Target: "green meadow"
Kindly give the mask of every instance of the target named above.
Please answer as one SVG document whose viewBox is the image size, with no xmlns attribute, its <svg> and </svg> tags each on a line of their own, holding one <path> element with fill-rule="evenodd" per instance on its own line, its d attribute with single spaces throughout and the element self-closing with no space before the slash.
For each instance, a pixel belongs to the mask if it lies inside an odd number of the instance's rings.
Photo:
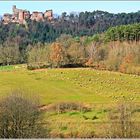
<svg viewBox="0 0 140 140">
<path fill-rule="evenodd" d="M 19 89 L 23 89 L 28 91 L 38 97 L 39 97 L 42 104 L 47 104 L 60 102 L 67 101 L 73 102 L 96 103 L 107 103 L 116 102 L 124 99 L 134 101 L 136 102 L 140 100 L 140 76 L 124 74 L 119 73 L 115 72 L 104 71 L 100 71 L 88 68 L 63 69 L 52 69 L 40 70 L 30 71 L 25 69 L 27 68 L 22 65 L 16 66 L 10 66 L 0 67 L 0 95 L 3 96 L 7 95 L 9 91 Z"/>
<path fill-rule="evenodd" d="M 32 95 L 40 99 L 41 104 L 45 106 L 56 105 L 62 103 L 72 103 L 83 104 L 86 106 L 90 106 L 92 110 L 88 111 L 78 110 L 79 111 L 71 110 L 62 112 L 54 111 L 46 111 L 45 116 L 45 122 L 50 122 L 51 136 L 54 137 L 83 137 L 88 136 L 99 135 L 104 137 L 105 130 L 104 128 L 101 134 L 98 128 L 103 127 L 108 127 L 105 125 L 98 125 L 102 122 L 108 121 L 108 114 L 110 110 L 115 111 L 115 106 L 121 102 L 124 101 L 132 102 L 137 104 L 140 100 L 140 76 L 124 74 L 116 72 L 104 71 L 100 71 L 89 68 L 57 69 L 49 69 L 35 70 L 31 71 L 26 69 L 26 65 L 18 65 L 14 66 L 8 66 L 0 67 L 0 96 L 1 98 L 9 95 L 10 92 L 19 89 L 26 91 L 25 94 Z M 134 114 L 132 118 L 139 121 L 140 114 L 138 109 Z M 92 126 L 95 122 L 94 127 Z M 87 127 L 86 132 L 85 127 Z"/>
</svg>

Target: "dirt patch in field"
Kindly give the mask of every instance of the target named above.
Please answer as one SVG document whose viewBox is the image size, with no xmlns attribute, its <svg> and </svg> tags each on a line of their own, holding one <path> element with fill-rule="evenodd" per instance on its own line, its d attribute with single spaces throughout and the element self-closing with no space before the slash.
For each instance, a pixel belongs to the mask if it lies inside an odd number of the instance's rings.
<svg viewBox="0 0 140 140">
<path fill-rule="evenodd" d="M 47 71 L 49 69 L 36 69 L 34 70 L 31 71 L 38 72 Z"/>
<path fill-rule="evenodd" d="M 86 111 L 90 111 L 91 109 L 90 105 L 78 103 L 72 102 L 67 102 L 69 103 L 65 102 L 60 102 L 60 103 L 45 105 L 38 106 L 40 107 L 38 108 L 42 111 L 58 111 L 59 110 L 61 112 L 66 112 L 70 110 L 81 111 L 81 110 Z"/>
</svg>

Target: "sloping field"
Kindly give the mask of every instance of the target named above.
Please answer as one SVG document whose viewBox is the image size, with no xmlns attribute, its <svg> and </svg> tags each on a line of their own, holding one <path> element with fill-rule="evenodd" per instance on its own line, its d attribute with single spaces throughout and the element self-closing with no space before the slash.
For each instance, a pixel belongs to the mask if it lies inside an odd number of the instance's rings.
<svg viewBox="0 0 140 140">
<path fill-rule="evenodd" d="M 136 102 L 140 100 L 140 76 L 130 75 L 113 72 L 105 71 L 99 71 L 91 69 L 85 68 L 69 69 L 51 69 L 31 71 L 26 70 L 23 66 L 15 66 L 8 68 L 4 68 L 0 67 L 0 96 L 6 96 L 9 91 L 21 88 L 22 89 L 27 90 L 31 94 L 33 94 L 41 99 L 42 104 L 46 104 L 66 101 L 72 101 L 90 103 L 108 103 L 115 102 L 119 101 L 123 99 Z"/>
<path fill-rule="evenodd" d="M 116 124 L 112 124 L 116 127 L 113 127 L 109 119 L 109 115 L 112 111 L 114 117 L 118 119 L 118 114 L 116 106 L 121 104 L 119 103 L 123 101 L 128 101 L 133 103 L 132 106 L 133 106 L 132 113 L 133 111 L 132 121 L 135 121 L 136 125 L 134 130 L 137 135 L 134 136 L 139 137 L 139 123 L 140 111 L 139 107 L 140 95 L 140 76 L 123 74 L 114 72 L 104 71 L 99 71 L 92 69 L 87 68 L 65 69 L 45 69 L 30 71 L 27 70 L 25 65 L 19 65 L 15 66 L 0 67 L 0 98 L 8 96 L 9 92 L 18 89 L 24 90 L 26 94 L 32 94 L 40 99 L 42 105 L 41 109 L 45 110 L 45 118 L 44 122 L 51 131 L 50 132 L 51 137 L 64 137 L 68 138 L 77 137 L 89 138 L 94 137 L 106 137 L 109 131 L 117 131 L 113 129 L 120 127 Z"/>
</svg>

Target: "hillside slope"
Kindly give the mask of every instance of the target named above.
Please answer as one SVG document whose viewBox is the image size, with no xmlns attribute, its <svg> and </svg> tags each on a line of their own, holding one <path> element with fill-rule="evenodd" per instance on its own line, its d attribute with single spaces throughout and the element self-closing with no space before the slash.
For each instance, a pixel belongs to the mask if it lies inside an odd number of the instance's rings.
<svg viewBox="0 0 140 140">
<path fill-rule="evenodd" d="M 102 103 L 106 102 L 107 103 L 116 102 L 126 98 L 126 100 L 139 101 L 140 99 L 140 93 L 139 95 L 140 89 L 139 87 L 140 83 L 140 77 L 138 76 L 118 73 L 106 71 L 98 71 L 91 69 L 79 69 L 81 68 L 75 69 L 48 69 L 40 71 L 37 70 L 33 71 L 27 71 L 22 68 L 20 69 L 11 69 L 10 71 L 4 70 L 0 71 L 0 97 L 6 96 L 8 91 L 14 90 L 20 88 L 28 91 L 30 93 L 28 94 L 33 94 L 41 99 L 42 104 L 56 103 L 59 102 L 67 101 L 72 102 L 95 103 Z"/>
</svg>

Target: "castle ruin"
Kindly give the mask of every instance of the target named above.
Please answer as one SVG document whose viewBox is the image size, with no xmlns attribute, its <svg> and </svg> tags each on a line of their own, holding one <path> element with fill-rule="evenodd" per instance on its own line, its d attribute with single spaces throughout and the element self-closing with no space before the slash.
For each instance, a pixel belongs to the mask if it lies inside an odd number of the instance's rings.
<svg viewBox="0 0 140 140">
<path fill-rule="evenodd" d="M 8 13 L 4 14 L 2 19 L 4 24 L 7 24 L 12 22 L 13 23 L 25 24 L 27 18 L 28 19 L 34 20 L 37 21 L 44 21 L 46 19 L 50 21 L 53 19 L 53 11 L 51 10 L 45 10 L 47 11 L 43 13 L 41 12 L 36 11 L 31 13 L 33 14 L 30 14 L 30 11 L 19 9 L 16 8 L 16 5 L 14 5 L 12 9 L 13 13 L 11 14 Z"/>
</svg>

